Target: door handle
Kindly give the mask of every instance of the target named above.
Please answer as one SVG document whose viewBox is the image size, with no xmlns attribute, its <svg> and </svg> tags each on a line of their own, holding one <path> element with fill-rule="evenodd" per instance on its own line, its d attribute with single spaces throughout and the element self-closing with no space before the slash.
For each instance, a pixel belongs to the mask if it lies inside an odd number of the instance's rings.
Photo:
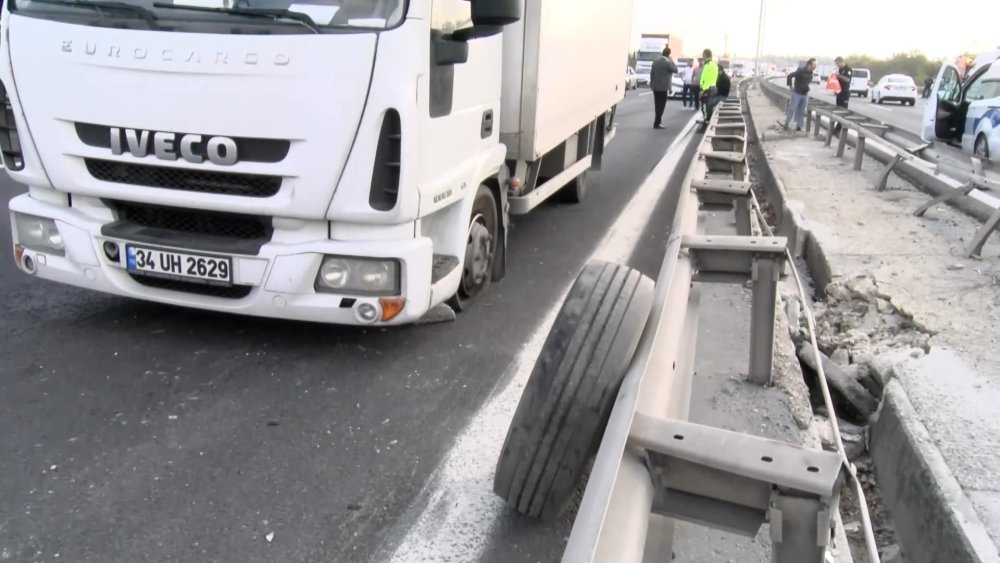
<svg viewBox="0 0 1000 563">
<path fill-rule="evenodd" d="M 494 113 L 492 109 L 484 111 L 481 124 L 481 138 L 485 139 L 492 136 L 494 123 Z"/>
</svg>

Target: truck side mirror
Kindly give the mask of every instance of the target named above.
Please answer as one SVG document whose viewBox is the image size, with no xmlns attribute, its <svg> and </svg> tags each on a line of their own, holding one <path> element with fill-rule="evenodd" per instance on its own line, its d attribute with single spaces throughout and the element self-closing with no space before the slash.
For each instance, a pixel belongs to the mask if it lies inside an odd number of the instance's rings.
<svg viewBox="0 0 1000 563">
<path fill-rule="evenodd" d="M 501 27 L 518 22 L 522 16 L 522 0 L 471 0 L 471 20 L 475 26 Z"/>
<path fill-rule="evenodd" d="M 503 27 L 520 21 L 522 14 L 522 0 L 469 0 L 471 4 L 471 17 L 473 26 L 455 32 L 452 37 L 458 41 L 467 41 L 480 38 L 493 36 L 501 33 Z"/>
</svg>

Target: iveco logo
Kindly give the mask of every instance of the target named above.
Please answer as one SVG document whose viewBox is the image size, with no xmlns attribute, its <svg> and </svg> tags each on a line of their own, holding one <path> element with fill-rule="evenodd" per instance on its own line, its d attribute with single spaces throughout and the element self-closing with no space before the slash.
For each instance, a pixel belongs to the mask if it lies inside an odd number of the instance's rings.
<svg viewBox="0 0 1000 563">
<path fill-rule="evenodd" d="M 233 64 L 254 66 L 263 65 L 286 66 L 290 64 L 290 55 L 283 53 L 238 52 L 232 53 L 228 51 L 163 48 L 150 49 L 145 47 L 124 47 L 114 44 L 101 44 L 89 41 L 83 42 L 76 42 L 64 39 L 61 43 L 61 52 L 77 53 L 89 56 L 115 60 L 129 59 L 139 61 L 149 60 L 190 64 L 208 64 L 222 66 Z"/>
<path fill-rule="evenodd" d="M 205 136 L 194 134 L 180 134 L 168 132 L 160 132 L 113 127 L 110 130 L 110 147 L 114 155 L 121 155 L 127 152 L 136 157 L 143 158 L 152 153 L 159 159 L 172 161 L 181 158 L 192 163 L 199 164 L 207 160 L 217 165 L 230 166 L 238 162 L 238 150 L 236 142 L 232 138 L 217 136 Z"/>
</svg>

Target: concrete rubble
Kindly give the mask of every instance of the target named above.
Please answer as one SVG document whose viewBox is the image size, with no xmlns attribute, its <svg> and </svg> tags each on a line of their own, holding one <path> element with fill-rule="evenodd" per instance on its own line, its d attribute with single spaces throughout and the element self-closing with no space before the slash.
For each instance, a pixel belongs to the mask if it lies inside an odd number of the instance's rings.
<svg viewBox="0 0 1000 563">
<path fill-rule="evenodd" d="M 882 561 L 921 563 L 1000 561 L 1000 408 L 1000 342 L 1000 235 L 989 238 L 979 261 L 965 256 L 964 248 L 981 223 L 947 206 L 934 207 L 921 219 L 911 213 L 929 197 L 897 177 L 891 175 L 885 192 L 873 188 L 884 166 L 867 157 L 860 172 L 853 170 L 854 152 L 850 147 L 842 158 L 810 135 L 779 132 L 773 125 L 784 113 L 753 88 L 747 95 L 762 155 L 768 169 L 768 202 L 780 235 L 790 237 L 814 282 L 812 297 L 822 361 L 841 404 L 860 415 L 871 410 L 872 401 L 881 401 L 870 428 L 859 433 L 861 440 L 850 440 L 853 456 L 861 445 L 869 449 L 879 485 L 898 534 L 898 543 L 882 545 Z M 783 308 L 803 366 L 815 365 L 817 360 L 807 342 L 802 304 L 786 297 Z M 842 436 L 853 436 L 853 427 L 842 424 Z M 830 425 L 821 417 L 813 423 L 818 428 Z"/>
</svg>

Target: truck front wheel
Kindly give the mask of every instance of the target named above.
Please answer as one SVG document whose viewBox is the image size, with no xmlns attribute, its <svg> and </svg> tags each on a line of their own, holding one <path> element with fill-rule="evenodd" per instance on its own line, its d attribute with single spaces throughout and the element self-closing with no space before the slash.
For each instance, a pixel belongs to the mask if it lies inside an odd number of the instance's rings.
<svg viewBox="0 0 1000 563">
<path fill-rule="evenodd" d="M 491 282 L 498 238 L 497 207 L 496 200 L 491 190 L 486 185 L 479 185 L 473 205 L 469 227 L 462 275 L 457 293 L 447 303 L 457 311 L 465 311 L 475 298 L 486 290 Z"/>
</svg>

